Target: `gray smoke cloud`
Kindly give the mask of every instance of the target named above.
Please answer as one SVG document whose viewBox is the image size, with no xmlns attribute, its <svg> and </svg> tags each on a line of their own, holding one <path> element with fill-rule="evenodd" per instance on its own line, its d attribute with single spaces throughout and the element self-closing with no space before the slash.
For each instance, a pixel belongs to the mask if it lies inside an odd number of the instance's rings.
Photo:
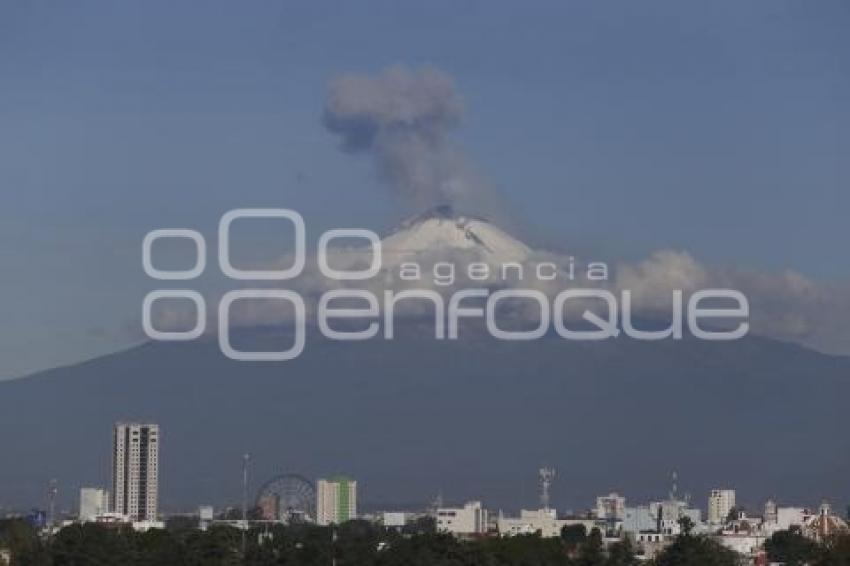
<svg viewBox="0 0 850 566">
<path fill-rule="evenodd" d="M 343 151 L 372 155 L 381 178 L 395 196 L 408 205 L 419 209 L 440 204 L 451 204 L 480 213 L 493 202 L 487 186 L 473 172 L 460 149 L 450 144 L 450 133 L 461 121 L 464 107 L 450 77 L 438 69 L 427 67 L 415 70 L 397 66 L 375 75 L 345 74 L 330 82 L 324 113 L 324 126 L 339 138 Z M 728 269 L 704 264 L 683 250 L 658 250 L 642 261 L 615 264 L 611 279 L 603 282 L 573 281 L 564 276 L 552 281 L 529 279 L 494 283 L 488 287 L 516 287 L 537 289 L 551 298 L 567 287 L 599 287 L 618 293 L 628 290 L 633 296 L 635 314 L 647 319 L 664 321 L 669 314 L 673 290 L 681 290 L 686 298 L 698 289 L 717 288 L 741 290 L 749 299 L 753 334 L 796 343 L 828 353 L 850 355 L 850 283 L 821 283 L 792 270 L 776 273 Z M 325 279 L 310 261 L 303 275 L 287 285 L 307 298 L 308 318 L 314 318 L 314 306 L 323 291 L 340 288 L 363 288 L 380 297 L 385 290 L 426 289 L 447 295 L 463 288 L 482 287 L 482 283 L 461 277 L 449 286 L 441 286 L 426 275 L 423 281 L 409 282 L 378 277 L 368 281 L 341 282 Z M 236 303 L 231 321 L 236 325 L 276 324 L 292 315 L 271 302 Z M 415 260 L 429 274 L 437 262 L 465 265 L 483 260 L 458 250 L 438 249 Z M 167 311 L 158 316 L 157 328 L 180 330 L 192 326 L 194 313 Z M 334 264 L 345 269 L 360 269 L 371 261 L 368 251 L 346 250 L 334 259 Z M 532 274 L 535 262 L 544 261 L 563 266 L 570 261 L 566 255 L 531 249 L 524 271 Z M 258 268 L 280 269 L 293 263 L 288 256 L 273 265 Z M 424 305 L 414 305 L 408 314 L 419 316 Z M 514 313 L 519 317 L 536 316 L 534 309 Z M 566 314 L 579 316 L 581 311 Z"/>
<path fill-rule="evenodd" d="M 323 121 L 326 129 L 339 137 L 343 151 L 370 154 L 375 162 L 379 178 L 389 187 L 393 195 L 405 205 L 418 209 L 447 204 L 465 207 L 473 205 L 480 210 L 489 200 L 487 187 L 473 171 L 461 150 L 449 142 L 449 134 L 459 123 L 463 115 L 463 105 L 452 80 L 447 74 L 433 67 L 413 69 L 395 65 L 375 75 L 347 74 L 334 78 L 330 83 L 324 109 Z"/>
</svg>

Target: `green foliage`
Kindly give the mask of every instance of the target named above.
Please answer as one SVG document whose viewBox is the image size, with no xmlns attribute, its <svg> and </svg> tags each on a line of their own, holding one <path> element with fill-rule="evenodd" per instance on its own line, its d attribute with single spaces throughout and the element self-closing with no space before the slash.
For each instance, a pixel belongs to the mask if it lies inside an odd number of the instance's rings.
<svg viewBox="0 0 850 566">
<path fill-rule="evenodd" d="M 603 543 L 600 531 L 594 527 L 587 539 L 580 547 L 580 553 L 577 560 L 579 566 L 602 566 L 606 563 Z"/>
<path fill-rule="evenodd" d="M 765 545 L 765 549 L 769 559 L 773 562 L 781 562 L 789 566 L 799 566 L 810 563 L 817 554 L 818 550 L 817 544 L 800 533 L 799 529 L 780 531 L 773 534 L 771 538 L 766 541 Z"/>
<path fill-rule="evenodd" d="M 336 558 L 337 566 L 634 566 L 638 564 L 630 540 L 613 543 L 606 549 L 600 532 L 594 528 L 589 534 L 581 526 L 565 528 L 561 538 L 542 538 L 538 535 L 460 541 L 449 535 L 415 530 L 416 534 L 407 534 L 362 521 L 352 521 L 334 528 L 309 525 L 271 525 L 252 529 L 248 534 L 246 556 L 241 555 L 241 531 L 233 527 L 217 525 L 204 532 L 188 528 L 185 522 L 169 522 L 169 529 L 137 533 L 128 528 L 93 524 L 73 525 L 63 529 L 49 541 L 43 541 L 24 521 L 0 521 L 0 545 L 13 549 L 13 566 L 327 566 Z M 796 532 L 782 532 L 769 539 L 768 548 L 772 560 L 784 559 L 788 565 L 808 563 L 812 566 L 847 566 L 850 562 L 850 535 L 834 537 L 824 545 L 817 545 Z M 707 537 L 682 534 L 652 562 L 652 566 L 738 566 L 739 556 Z"/>
<path fill-rule="evenodd" d="M 625 539 L 610 546 L 608 550 L 608 555 L 607 566 L 636 566 L 639 562 L 635 555 L 634 548 L 630 539 L 625 537 Z"/>
<path fill-rule="evenodd" d="M 24 564 L 35 566 L 46 566 L 50 564 L 49 554 L 44 544 L 38 537 L 35 532 L 25 521 L 18 519 L 0 520 L 0 546 L 6 547 L 11 551 L 13 559 L 12 566 Z"/>
<path fill-rule="evenodd" d="M 738 566 L 741 562 L 738 554 L 705 536 L 694 536 L 687 533 L 677 537 L 675 541 L 653 560 L 653 566 Z"/>
<path fill-rule="evenodd" d="M 684 515 L 678 519 L 678 524 L 683 535 L 690 536 L 695 526 L 693 520 L 688 516 Z"/>
<path fill-rule="evenodd" d="M 127 528 L 106 528 L 99 525 L 89 524 L 69 526 L 61 530 L 49 546 L 52 563 L 56 566 L 83 566 L 89 564 L 106 564 L 131 563 L 134 559 L 135 553 L 133 548 L 136 538 Z"/>
<path fill-rule="evenodd" d="M 737 506 L 733 506 L 727 514 L 726 519 L 726 523 L 731 522 L 737 520 L 742 510 L 742 509 Z"/>
<path fill-rule="evenodd" d="M 585 542 L 587 538 L 587 528 L 582 524 L 578 524 L 574 525 L 567 525 L 562 528 L 561 533 L 561 538 L 570 550 L 577 548 L 581 544 Z"/>
<path fill-rule="evenodd" d="M 432 534 L 436 533 L 436 521 L 434 517 L 430 516 L 426 516 L 415 520 L 402 527 L 402 533 L 408 535 L 415 535 Z"/>
<path fill-rule="evenodd" d="M 815 566 L 847 566 L 850 562 L 850 534 L 845 533 L 831 538 L 825 544 L 811 563 Z"/>
</svg>

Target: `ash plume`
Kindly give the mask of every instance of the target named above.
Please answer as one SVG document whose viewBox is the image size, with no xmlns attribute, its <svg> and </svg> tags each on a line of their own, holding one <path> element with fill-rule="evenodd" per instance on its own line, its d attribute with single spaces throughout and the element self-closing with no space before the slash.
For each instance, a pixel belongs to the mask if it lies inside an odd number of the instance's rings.
<svg viewBox="0 0 850 566">
<path fill-rule="evenodd" d="M 485 184 L 475 175 L 462 152 L 448 141 L 449 132 L 459 124 L 463 114 L 463 105 L 450 76 L 432 66 L 414 69 L 395 65 L 375 75 L 347 74 L 334 78 L 330 83 L 324 109 L 323 121 L 326 129 L 340 138 L 340 147 L 347 152 L 368 154 L 374 159 L 379 179 L 387 185 L 394 197 L 409 208 L 420 209 L 446 204 L 480 209 L 489 199 Z"/>
</svg>

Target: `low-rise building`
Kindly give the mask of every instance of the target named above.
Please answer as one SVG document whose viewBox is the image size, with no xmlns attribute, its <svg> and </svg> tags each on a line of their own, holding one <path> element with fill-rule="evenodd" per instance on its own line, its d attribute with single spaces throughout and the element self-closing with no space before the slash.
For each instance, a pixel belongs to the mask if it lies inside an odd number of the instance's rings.
<svg viewBox="0 0 850 566">
<path fill-rule="evenodd" d="M 768 536 L 778 531 L 788 530 L 795 527 L 802 528 L 807 518 L 812 515 L 810 511 L 802 507 L 781 507 L 771 500 L 765 504 L 764 522 L 762 528 Z"/>
<path fill-rule="evenodd" d="M 500 512 L 497 523 L 497 528 L 500 535 L 507 536 L 528 535 L 538 533 L 544 538 L 560 536 L 561 530 L 564 526 L 564 522 L 557 519 L 556 511 L 553 509 L 539 509 L 537 510 L 521 510 L 519 517 L 506 517 Z"/>
<path fill-rule="evenodd" d="M 604 496 L 597 497 L 596 502 L 596 517 L 601 520 L 608 521 L 622 521 L 625 519 L 626 503 L 626 499 L 614 492 Z"/>
<path fill-rule="evenodd" d="M 809 516 L 804 519 L 802 530 L 803 534 L 815 541 L 822 542 L 839 533 L 844 533 L 848 531 L 848 525 L 842 518 L 832 512 L 831 506 L 828 502 L 824 501 L 820 506 L 817 513 Z"/>
<path fill-rule="evenodd" d="M 202 530 L 207 530 L 212 523 L 214 519 L 214 507 L 210 505 L 203 505 L 198 507 L 198 514 L 199 528 Z"/>
<path fill-rule="evenodd" d="M 750 533 L 739 532 L 739 533 L 725 533 L 713 537 L 716 541 L 725 547 L 749 558 L 755 558 L 762 550 L 767 537 L 758 531 L 754 531 Z"/>
<path fill-rule="evenodd" d="M 80 491 L 79 513 L 78 517 L 81 522 L 94 522 L 98 516 L 108 512 L 109 510 L 109 493 L 106 489 L 93 487 L 82 487 Z"/>
<path fill-rule="evenodd" d="M 408 514 L 404 512 L 384 512 L 382 515 L 382 522 L 385 528 L 394 528 L 399 529 L 403 527 L 407 524 Z"/>
<path fill-rule="evenodd" d="M 480 501 L 472 501 L 467 503 L 462 507 L 441 507 L 436 510 L 436 527 L 439 532 L 443 532 L 461 536 L 480 535 L 487 533 L 488 519 L 488 511 L 485 509 Z"/>
<path fill-rule="evenodd" d="M 648 505 L 625 509 L 622 531 L 633 536 L 639 533 L 647 533 L 652 532 L 669 535 L 677 535 L 681 533 L 680 520 L 684 517 L 688 517 L 694 525 L 694 532 L 704 531 L 702 520 L 701 510 L 689 507 L 687 502 L 674 499 L 670 499 L 663 501 L 653 502 Z"/>
</svg>

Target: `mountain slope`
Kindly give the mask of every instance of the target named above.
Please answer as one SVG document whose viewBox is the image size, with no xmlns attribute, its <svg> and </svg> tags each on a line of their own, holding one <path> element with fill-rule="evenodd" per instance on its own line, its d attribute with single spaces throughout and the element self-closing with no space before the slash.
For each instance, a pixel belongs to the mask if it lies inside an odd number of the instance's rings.
<svg viewBox="0 0 850 566">
<path fill-rule="evenodd" d="M 357 477 L 364 503 L 425 502 L 441 490 L 448 499 L 479 498 L 496 507 L 531 506 L 537 501 L 535 470 L 544 463 L 559 468 L 552 501 L 561 509 L 588 506 L 594 496 L 618 488 L 634 501 L 664 496 L 671 471 L 678 470 L 683 489 L 692 491 L 700 504 L 711 487 L 735 486 L 743 503 L 759 504 L 770 495 L 784 502 L 810 504 L 827 495 L 839 506 L 847 501 L 846 478 L 850 472 L 850 441 L 843 432 L 850 389 L 850 359 L 823 355 L 797 346 L 752 336 L 735 342 L 675 341 L 639 342 L 624 338 L 602 342 L 570 342 L 553 335 L 533 342 L 503 342 L 463 329 L 459 341 L 437 341 L 412 318 L 397 321 L 395 341 L 376 338 L 363 342 L 330 342 L 311 332 L 302 356 L 279 364 L 235 362 L 224 357 L 213 339 L 187 343 L 153 343 L 70 367 L 60 368 L 0 385 L 0 505 L 24 505 L 40 501 L 50 477 L 59 479 L 65 505 L 71 505 L 79 485 L 108 484 L 111 425 L 118 420 L 152 420 L 162 425 L 162 500 L 165 510 L 239 501 L 241 454 L 252 453 L 254 486 L 276 473 L 290 470 L 310 477 L 341 472 Z M 386 268 L 426 256 L 498 263 L 527 260 L 532 250 L 491 223 L 442 207 L 409 220 L 383 240 Z M 276 350 L 286 337 L 269 328 L 235 329 L 234 340 L 243 349 Z"/>
<path fill-rule="evenodd" d="M 495 506 L 533 505 L 536 499 L 535 469 L 545 462 L 560 468 L 552 499 L 561 508 L 587 506 L 595 494 L 619 488 L 635 499 L 663 495 L 670 471 L 678 469 L 682 486 L 702 500 L 708 489 L 722 485 L 737 487 L 743 501 L 757 503 L 769 496 L 811 504 L 824 495 L 843 506 L 850 463 L 850 442 L 843 433 L 850 382 L 850 362 L 757 337 L 726 344 L 691 341 L 650 343 L 621 340 L 589 344 L 569 343 L 553 337 L 531 343 L 499 342 L 484 338 L 441 343 L 407 329 L 402 339 L 351 344 L 310 338 L 301 358 L 280 364 L 235 363 L 222 357 L 215 343 L 151 344 L 72 367 L 62 368 L 0 385 L 0 504 L 24 504 L 39 500 L 50 477 L 59 478 L 68 505 L 79 485 L 107 482 L 111 423 L 121 419 L 150 419 L 163 425 L 162 499 L 165 509 L 238 500 L 240 453 L 253 453 L 255 484 L 282 469 L 312 476 L 344 471 L 360 479 L 363 502 L 424 501 L 441 490 L 448 499 L 482 498 Z M 274 338 L 259 331 L 245 338 L 258 344 Z"/>
</svg>

